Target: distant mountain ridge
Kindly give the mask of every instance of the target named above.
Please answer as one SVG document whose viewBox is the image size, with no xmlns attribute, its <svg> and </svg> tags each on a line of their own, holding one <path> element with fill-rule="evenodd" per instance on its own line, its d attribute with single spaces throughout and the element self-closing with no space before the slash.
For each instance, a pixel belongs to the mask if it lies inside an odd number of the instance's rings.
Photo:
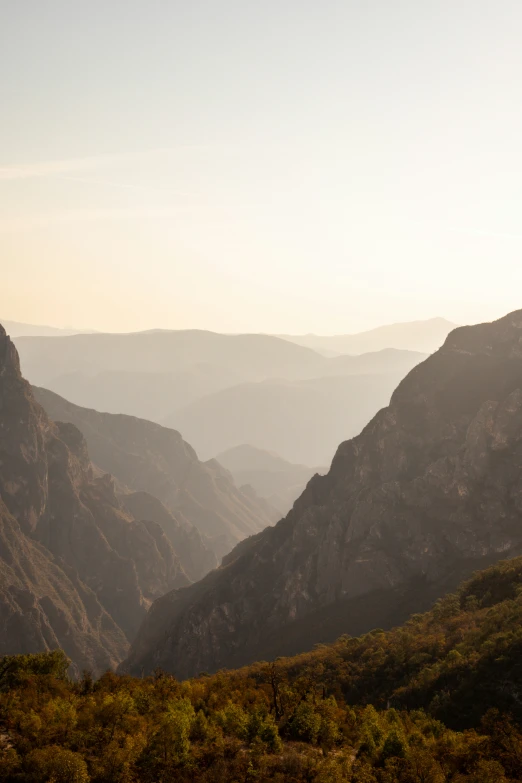
<svg viewBox="0 0 522 783">
<path fill-rule="evenodd" d="M 425 357 L 422 353 L 389 350 L 361 356 L 327 358 L 312 350 L 275 337 L 263 335 L 225 335 L 209 332 L 190 330 L 177 332 L 155 331 L 120 335 L 116 334 L 75 335 L 58 339 L 54 337 L 18 337 L 15 341 L 19 350 L 24 373 L 33 384 L 47 388 L 78 405 L 106 412 L 128 414 L 162 423 L 186 406 L 207 396 L 244 383 L 257 383 L 275 379 L 296 381 L 338 375 L 405 373 Z"/>
<path fill-rule="evenodd" d="M 439 351 L 414 368 L 393 393 L 390 405 L 379 412 L 357 437 L 340 444 L 327 476 L 315 476 L 284 520 L 240 544 L 221 567 L 194 586 L 171 592 L 154 603 L 122 669 L 148 672 L 158 665 L 180 677 L 299 652 L 318 642 L 329 642 L 345 632 L 354 635 L 400 623 L 410 614 L 424 609 L 479 567 L 522 553 L 522 309 L 494 322 L 455 329 Z"/>
<path fill-rule="evenodd" d="M 378 351 L 390 348 L 430 353 L 438 349 L 442 344 L 447 336 L 457 325 L 443 318 L 438 317 L 432 319 L 410 322 L 396 323 L 382 326 L 360 333 L 325 336 L 312 334 L 300 335 L 278 335 L 279 337 L 330 356 L 338 354 L 359 354 Z"/>
<path fill-rule="evenodd" d="M 330 463 L 340 439 L 356 435 L 374 414 L 389 403 L 390 396 L 404 374 L 402 370 L 393 374 L 332 376 L 300 380 L 273 379 L 260 383 L 246 383 L 231 387 L 200 399 L 177 411 L 165 420 L 165 425 L 180 430 L 202 457 L 206 458 L 241 444 L 247 443 L 264 450 L 275 452 L 291 463 L 317 465 Z"/>
<path fill-rule="evenodd" d="M 12 338 L 26 336 L 68 336 L 81 333 L 93 333 L 95 330 L 85 330 L 70 328 L 55 327 L 44 325 L 27 324 L 20 322 L 0 319 L 1 324 L 2 323 L 5 330 Z"/>
</svg>

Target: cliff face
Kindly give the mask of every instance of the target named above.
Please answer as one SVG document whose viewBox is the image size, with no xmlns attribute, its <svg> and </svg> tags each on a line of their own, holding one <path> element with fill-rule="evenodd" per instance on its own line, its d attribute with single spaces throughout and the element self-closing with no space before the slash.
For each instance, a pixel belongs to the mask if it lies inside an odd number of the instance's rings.
<svg viewBox="0 0 522 783">
<path fill-rule="evenodd" d="M 273 523 L 274 519 L 265 503 L 238 489 L 229 473 L 213 460 L 204 463 L 199 460 L 193 448 L 185 442 L 179 432 L 136 417 L 99 412 L 74 405 L 46 389 L 34 388 L 34 394 L 52 419 L 74 423 L 86 438 L 91 458 L 97 466 L 113 475 L 133 492 L 146 492 L 158 499 L 170 513 L 190 533 L 193 569 L 188 565 L 189 576 L 194 579 L 200 578 L 218 564 L 219 559 L 241 540 Z M 178 546 L 184 547 L 174 529 L 171 521 L 164 529 L 179 553 Z M 151 517 L 162 525 L 163 513 Z M 191 528 L 192 524 L 204 537 L 199 536 Z"/>
<path fill-rule="evenodd" d="M 12 652 L 27 652 L 61 644 L 77 666 L 86 665 L 98 672 L 120 660 L 151 602 L 171 588 L 185 585 L 189 582 L 169 541 L 158 524 L 137 521 L 119 504 L 110 475 L 94 478 L 84 437 L 71 423 L 53 423 L 34 399 L 29 385 L 21 376 L 17 353 L 4 330 L 0 327 L 0 614 L 11 631 L 1 643 Z"/>
<path fill-rule="evenodd" d="M 400 622 L 410 613 L 424 609 L 431 601 L 480 566 L 522 551 L 522 310 L 493 323 L 455 329 L 438 352 L 413 369 L 394 392 L 390 405 L 378 413 L 359 436 L 340 445 L 328 475 L 314 477 L 287 517 L 274 527 L 241 544 L 226 560 L 226 564 L 198 584 L 164 596 L 153 605 L 123 667 L 134 671 L 160 666 L 181 676 L 294 652 L 345 633 L 358 633 Z"/>
</svg>

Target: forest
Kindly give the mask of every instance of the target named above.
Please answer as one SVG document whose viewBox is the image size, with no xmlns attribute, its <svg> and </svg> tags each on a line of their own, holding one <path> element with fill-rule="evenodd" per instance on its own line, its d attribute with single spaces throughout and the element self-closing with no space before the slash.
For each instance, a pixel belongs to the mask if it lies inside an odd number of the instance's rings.
<svg viewBox="0 0 522 783">
<path fill-rule="evenodd" d="M 87 670 L 76 680 L 69 678 L 69 662 L 62 650 L 0 658 L 0 780 L 4 782 L 105 783 L 216 781 L 224 783 L 259 781 L 335 783 L 503 783 L 522 779 L 521 672 L 522 630 L 522 557 L 479 571 L 455 593 L 440 599 L 429 613 L 413 616 L 405 625 L 388 632 L 376 630 L 359 638 L 342 637 L 331 645 L 318 645 L 308 654 L 255 664 L 235 671 L 224 670 L 182 682 L 158 669 L 151 677 L 135 678 L 107 672 L 96 681 Z"/>
</svg>

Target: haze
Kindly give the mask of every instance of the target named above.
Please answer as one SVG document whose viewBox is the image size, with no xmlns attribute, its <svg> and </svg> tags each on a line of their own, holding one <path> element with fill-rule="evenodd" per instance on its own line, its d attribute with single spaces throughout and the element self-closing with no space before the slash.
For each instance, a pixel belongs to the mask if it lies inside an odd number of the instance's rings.
<svg viewBox="0 0 522 783">
<path fill-rule="evenodd" d="M 460 324 L 493 318 L 515 308 L 522 278 L 520 213 L 522 152 L 520 3 L 514 1 L 402 2 L 223 1 L 78 3 L 22 1 L 2 4 L 0 59 L 2 106 L 0 181 L 0 255 L 4 269 L 0 297 L 1 316 L 20 321 L 112 331 L 196 327 L 228 332 L 321 333 L 352 332 L 390 322 L 442 316 Z"/>
</svg>

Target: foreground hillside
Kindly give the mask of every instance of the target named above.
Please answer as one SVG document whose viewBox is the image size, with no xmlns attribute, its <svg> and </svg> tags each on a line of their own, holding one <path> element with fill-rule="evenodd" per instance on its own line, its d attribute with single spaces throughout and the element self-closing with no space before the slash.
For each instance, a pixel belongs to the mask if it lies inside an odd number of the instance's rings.
<svg viewBox="0 0 522 783">
<path fill-rule="evenodd" d="M 514 783 L 522 778 L 522 742 L 520 694 L 522 687 L 522 561 L 520 557 L 477 574 L 454 594 L 439 600 L 431 611 L 390 632 L 374 631 L 359 639 L 347 637 L 296 658 L 288 658 L 182 682 L 159 671 L 151 678 L 135 679 L 107 674 L 96 683 L 87 675 L 75 684 L 65 680 L 67 662 L 59 651 L 45 656 L 0 658 L 0 780 L 42 783 L 51 780 L 79 783 L 217 781 L 286 781 L 314 783 Z"/>
<path fill-rule="evenodd" d="M 506 556 L 522 553 L 521 500 L 522 488 L 522 310 L 493 323 L 455 329 L 438 352 L 411 371 L 394 392 L 389 407 L 380 411 L 359 436 L 340 445 L 328 475 L 314 477 L 285 519 L 238 547 L 222 567 L 194 586 L 172 592 L 155 602 L 134 643 L 126 665 L 131 672 L 151 671 L 158 665 L 180 676 L 298 652 L 320 641 L 331 641 L 344 632 L 355 634 L 400 623 L 412 612 L 423 610 L 474 570 Z"/>
</svg>

